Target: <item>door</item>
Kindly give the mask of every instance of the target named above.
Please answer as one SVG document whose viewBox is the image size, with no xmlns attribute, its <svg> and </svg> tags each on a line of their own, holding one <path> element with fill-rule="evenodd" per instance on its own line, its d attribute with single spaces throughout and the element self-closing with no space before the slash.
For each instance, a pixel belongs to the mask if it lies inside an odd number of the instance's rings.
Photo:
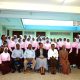
<svg viewBox="0 0 80 80">
<path fill-rule="evenodd" d="M 17 35 L 18 39 L 21 34 L 22 36 L 22 31 L 13 31 L 13 35 Z"/>
<path fill-rule="evenodd" d="M 36 37 L 41 36 L 45 36 L 45 32 L 36 32 Z"/>
<path fill-rule="evenodd" d="M 78 37 L 79 34 L 80 36 L 80 33 L 78 32 L 74 32 L 73 35 L 73 39 Z"/>
</svg>

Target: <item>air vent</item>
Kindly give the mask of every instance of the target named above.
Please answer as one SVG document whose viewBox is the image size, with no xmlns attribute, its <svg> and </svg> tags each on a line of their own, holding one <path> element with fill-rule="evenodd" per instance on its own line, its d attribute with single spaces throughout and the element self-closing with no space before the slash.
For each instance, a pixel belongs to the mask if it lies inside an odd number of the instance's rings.
<svg viewBox="0 0 80 80">
<path fill-rule="evenodd" d="M 34 35 L 34 32 L 26 31 L 23 33 L 26 35 Z"/>
</svg>

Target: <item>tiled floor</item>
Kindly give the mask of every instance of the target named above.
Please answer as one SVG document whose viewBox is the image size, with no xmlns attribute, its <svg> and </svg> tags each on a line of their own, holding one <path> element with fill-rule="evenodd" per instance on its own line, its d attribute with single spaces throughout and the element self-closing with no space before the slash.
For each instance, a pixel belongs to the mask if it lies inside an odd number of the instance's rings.
<svg viewBox="0 0 80 80">
<path fill-rule="evenodd" d="M 77 68 L 71 70 L 73 71 L 68 75 L 66 75 L 59 73 L 58 73 L 55 75 L 49 74 L 51 73 L 47 73 L 44 75 L 40 75 L 40 74 L 36 72 L 32 72 L 24 74 L 25 73 L 21 73 L 15 72 L 17 73 L 10 73 L 5 75 L 1 75 L 0 73 L 0 80 L 80 80 L 80 69 L 75 69 Z"/>
</svg>

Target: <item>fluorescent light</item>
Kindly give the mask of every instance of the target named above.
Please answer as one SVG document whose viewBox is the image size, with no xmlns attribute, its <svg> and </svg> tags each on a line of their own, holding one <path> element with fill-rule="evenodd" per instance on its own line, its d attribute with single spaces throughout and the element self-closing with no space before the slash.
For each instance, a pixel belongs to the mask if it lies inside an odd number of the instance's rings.
<svg viewBox="0 0 80 80">
<path fill-rule="evenodd" d="M 41 25 L 54 26 L 73 26 L 73 21 L 62 21 L 50 20 L 38 20 L 26 19 L 22 19 L 23 25 Z"/>
<path fill-rule="evenodd" d="M 70 3 L 76 1 L 74 0 L 64 0 L 64 3 Z"/>
<path fill-rule="evenodd" d="M 57 0 L 57 2 L 64 2 L 66 0 Z M 51 0 L 53 1 L 55 0 Z"/>
<path fill-rule="evenodd" d="M 63 3 L 70 3 L 76 1 L 74 0 L 57 0 L 58 2 Z"/>
</svg>

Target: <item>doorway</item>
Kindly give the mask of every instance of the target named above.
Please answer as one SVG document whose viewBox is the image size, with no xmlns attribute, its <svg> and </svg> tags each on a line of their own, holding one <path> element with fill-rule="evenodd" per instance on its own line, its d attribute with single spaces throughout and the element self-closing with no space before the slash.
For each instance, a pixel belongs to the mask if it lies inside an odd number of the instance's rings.
<svg viewBox="0 0 80 80">
<path fill-rule="evenodd" d="M 80 36 L 80 32 L 73 32 L 73 40 L 75 37 L 76 39 L 79 34 Z"/>
<path fill-rule="evenodd" d="M 38 35 L 42 36 L 46 36 L 46 33 L 44 32 L 36 32 L 36 37 L 40 36 Z"/>
<path fill-rule="evenodd" d="M 11 35 L 17 35 L 18 39 L 20 36 L 21 34 L 22 36 L 22 31 L 13 31 L 13 34 Z"/>
</svg>

